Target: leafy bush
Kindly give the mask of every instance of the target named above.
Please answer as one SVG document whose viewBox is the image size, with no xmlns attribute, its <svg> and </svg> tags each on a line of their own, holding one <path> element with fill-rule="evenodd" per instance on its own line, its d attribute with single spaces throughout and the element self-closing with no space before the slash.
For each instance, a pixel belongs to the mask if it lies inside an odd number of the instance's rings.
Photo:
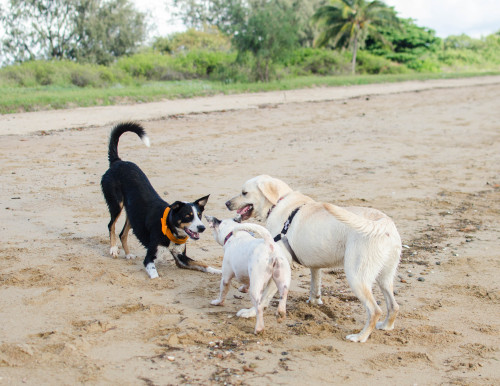
<svg viewBox="0 0 500 386">
<path fill-rule="evenodd" d="M 358 51 L 357 60 L 358 65 L 357 68 L 359 73 L 363 74 L 403 74 L 411 71 L 405 65 L 395 62 L 389 60 L 383 57 L 374 55 L 366 51 Z"/>
<path fill-rule="evenodd" d="M 483 60 L 480 54 L 471 50 L 457 49 L 447 49 L 439 53 L 438 56 L 439 61 L 449 66 L 453 66 L 474 65 L 480 64 Z"/>
<path fill-rule="evenodd" d="M 134 78 L 163 80 L 164 75 L 173 69 L 173 58 L 169 55 L 165 55 L 152 52 L 143 53 L 121 58 L 112 66 L 120 69 Z M 182 79 L 181 74 L 177 77 L 172 78 Z"/>
<path fill-rule="evenodd" d="M 294 51 L 288 55 L 283 64 L 290 67 L 289 71 L 296 75 L 333 75 L 346 74 L 350 73 L 350 56 L 347 54 L 327 49 L 311 48 L 301 48 Z"/>
<path fill-rule="evenodd" d="M 123 72 L 103 66 L 91 65 L 84 65 L 69 61 L 64 61 L 54 60 L 52 61 L 32 61 L 5 67 L 0 70 L 0 84 L 4 86 L 25 87 L 47 86 L 51 85 L 60 86 L 64 86 L 73 85 L 79 87 L 105 87 L 117 83 L 130 83 L 132 79 Z"/>
<path fill-rule="evenodd" d="M 445 50 L 450 49 L 455 49 L 476 50 L 484 49 L 485 43 L 479 39 L 475 39 L 464 34 L 459 35 L 451 35 L 444 39 L 443 44 Z"/>
<path fill-rule="evenodd" d="M 235 62 L 237 54 L 235 53 L 217 52 L 202 50 L 194 50 L 188 52 L 185 54 L 180 54 L 175 57 L 176 66 L 186 72 L 187 75 L 194 78 L 206 78 L 210 76 L 217 67 L 230 65 Z"/>
<path fill-rule="evenodd" d="M 169 41 L 169 45 L 171 52 L 175 53 L 177 52 L 200 51 L 225 52 L 231 51 L 231 43 L 230 38 L 219 31 L 217 27 L 213 27 L 207 26 L 201 31 L 193 29 L 186 30 L 188 31 L 173 34 Z"/>
<path fill-rule="evenodd" d="M 176 80 L 206 78 L 219 66 L 225 66 L 235 61 L 236 57 L 236 53 L 217 52 L 202 50 L 196 50 L 185 53 L 181 53 L 174 55 L 167 55 L 151 52 L 138 54 L 118 60 L 115 66 L 129 74 L 133 77 L 148 80 Z"/>
<path fill-rule="evenodd" d="M 402 52 L 400 53 L 393 53 L 386 55 L 386 58 L 394 62 L 404 64 L 408 68 L 420 72 L 438 72 L 440 69 L 440 65 L 435 56 L 428 55 L 418 56 L 414 53 Z"/>
</svg>

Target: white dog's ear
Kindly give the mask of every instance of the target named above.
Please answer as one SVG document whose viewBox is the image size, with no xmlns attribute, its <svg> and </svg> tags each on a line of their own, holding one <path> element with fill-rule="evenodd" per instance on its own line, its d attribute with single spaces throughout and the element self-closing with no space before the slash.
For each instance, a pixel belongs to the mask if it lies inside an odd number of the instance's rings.
<svg viewBox="0 0 500 386">
<path fill-rule="evenodd" d="M 217 228 L 221 222 L 221 221 L 216 218 L 216 217 L 205 215 L 205 217 L 208 223 L 210 228 Z"/>
</svg>

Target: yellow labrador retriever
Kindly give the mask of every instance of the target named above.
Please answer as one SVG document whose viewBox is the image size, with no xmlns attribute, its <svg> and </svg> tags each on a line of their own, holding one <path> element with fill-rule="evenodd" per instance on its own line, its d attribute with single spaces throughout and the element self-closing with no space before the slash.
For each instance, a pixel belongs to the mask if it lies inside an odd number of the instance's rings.
<svg viewBox="0 0 500 386">
<path fill-rule="evenodd" d="M 309 300 L 310 304 L 321 304 L 321 268 L 343 266 L 349 284 L 352 290 L 367 310 L 367 321 L 360 333 L 349 335 L 345 338 L 355 342 L 365 342 L 375 328 L 392 331 L 399 307 L 395 300 L 393 290 L 393 281 L 400 258 L 401 248 L 401 239 L 394 223 L 388 216 L 378 210 L 364 207 L 340 207 L 332 204 L 316 202 L 311 198 L 293 190 L 281 180 L 265 175 L 261 175 L 246 181 L 240 194 L 225 203 L 229 210 L 236 210 L 242 221 L 254 217 L 265 222 L 267 228 L 276 240 L 281 240 L 290 260 L 292 259 L 311 270 L 311 284 Z M 387 316 L 383 322 L 377 322 L 382 313 L 373 296 L 372 289 L 375 280 L 381 289 L 387 305 Z M 276 290 L 271 281 L 264 295 L 265 301 L 269 302 Z M 241 316 L 248 317 L 255 317 L 255 309 L 250 309 Z"/>
</svg>

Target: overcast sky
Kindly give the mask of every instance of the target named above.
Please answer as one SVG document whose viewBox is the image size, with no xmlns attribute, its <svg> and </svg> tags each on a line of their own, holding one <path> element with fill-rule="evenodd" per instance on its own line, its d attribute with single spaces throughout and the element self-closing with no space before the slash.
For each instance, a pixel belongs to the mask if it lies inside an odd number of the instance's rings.
<svg viewBox="0 0 500 386">
<path fill-rule="evenodd" d="M 415 19 L 417 25 L 433 29 L 440 38 L 464 33 L 472 37 L 478 38 L 496 32 L 500 30 L 500 0 L 384 0 L 386 4 L 394 7 L 399 17 Z M 131 0 L 140 11 L 150 11 L 150 20 L 153 27 L 152 35 L 161 36 L 182 30 L 183 26 L 178 21 L 172 20 L 171 13 L 167 11 L 166 6 L 171 0 Z M 9 0 L 0 0 L 0 4 L 4 5 Z"/>
<path fill-rule="evenodd" d="M 385 0 L 386 4 L 394 7 L 399 17 L 415 19 L 417 25 L 430 28 L 436 31 L 437 36 L 444 38 L 450 35 L 458 35 L 464 33 L 472 37 L 478 38 L 496 32 L 500 30 L 500 0 Z M 157 35 L 163 35 L 181 30 L 183 25 L 171 19 L 170 14 L 166 9 L 166 4 L 171 3 L 167 0 L 132 0 L 140 10 L 151 10 L 152 23 L 157 29 Z"/>
<path fill-rule="evenodd" d="M 436 31 L 437 36 L 442 37 L 446 37 L 450 35 L 458 35 L 464 33 L 472 37 L 477 38 L 491 34 L 500 30 L 500 0 L 400 0 L 385 0 L 386 4 L 394 7 L 397 12 L 399 17 L 415 19 L 417 25 L 430 28 Z"/>
</svg>

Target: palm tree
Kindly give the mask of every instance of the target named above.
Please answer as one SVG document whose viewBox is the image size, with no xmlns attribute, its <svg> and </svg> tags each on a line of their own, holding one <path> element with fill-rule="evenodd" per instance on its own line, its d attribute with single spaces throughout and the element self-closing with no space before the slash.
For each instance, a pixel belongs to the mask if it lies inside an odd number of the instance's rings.
<svg viewBox="0 0 500 386">
<path fill-rule="evenodd" d="M 321 6 L 313 16 L 313 20 L 319 24 L 322 31 L 318 37 L 316 45 L 320 47 L 327 45 L 330 41 L 335 46 L 349 47 L 352 48 L 352 73 L 355 73 L 357 50 L 363 47 L 366 39 L 368 35 L 381 40 L 387 43 L 376 28 L 382 25 L 396 25 L 398 20 L 395 12 L 393 8 L 388 6 L 380 0 L 369 1 L 361 0 L 331 0 L 329 5 Z"/>
</svg>

